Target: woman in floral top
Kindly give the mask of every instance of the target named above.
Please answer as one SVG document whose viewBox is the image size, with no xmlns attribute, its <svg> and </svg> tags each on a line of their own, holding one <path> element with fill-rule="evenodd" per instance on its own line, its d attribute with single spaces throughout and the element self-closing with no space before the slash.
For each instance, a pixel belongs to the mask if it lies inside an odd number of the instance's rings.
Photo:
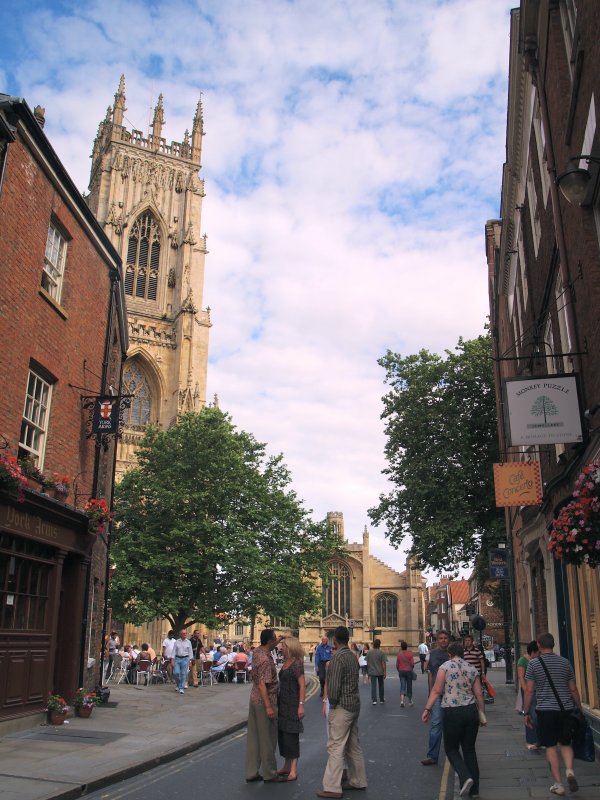
<svg viewBox="0 0 600 800">
<path fill-rule="evenodd" d="M 293 781 L 297 779 L 297 764 L 299 756 L 299 736 L 303 729 L 305 685 L 304 664 L 304 652 L 298 639 L 291 637 L 287 637 L 281 642 L 280 647 L 284 660 L 279 675 L 278 726 L 278 739 L 280 755 L 286 759 L 283 767 L 278 771 L 278 775 L 287 776 L 287 781 Z"/>
<path fill-rule="evenodd" d="M 432 705 L 438 697 L 442 695 L 444 745 L 447 757 L 458 776 L 461 787 L 459 796 L 479 797 L 479 770 L 475 748 L 475 742 L 480 724 L 485 725 L 484 703 L 478 671 L 463 659 L 464 651 L 462 644 L 453 642 L 448 647 L 449 660 L 440 665 L 435 683 L 428 698 L 422 717 L 423 722 L 427 722 Z"/>
</svg>

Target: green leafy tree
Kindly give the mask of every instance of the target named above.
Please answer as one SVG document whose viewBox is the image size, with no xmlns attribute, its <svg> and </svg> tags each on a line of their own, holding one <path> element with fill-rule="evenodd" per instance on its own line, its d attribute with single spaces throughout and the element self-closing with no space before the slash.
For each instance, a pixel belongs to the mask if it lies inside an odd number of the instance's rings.
<svg viewBox="0 0 600 800">
<path fill-rule="evenodd" d="M 445 358 L 424 350 L 404 358 L 390 351 L 378 361 L 386 370 L 386 383 L 392 388 L 383 399 L 387 441 L 385 450 L 388 466 L 384 471 L 392 485 L 391 492 L 379 497 L 379 505 L 368 512 L 375 525 L 386 524 L 389 542 L 397 548 L 407 537 L 412 538 L 412 552 L 423 568 L 428 566 L 436 570 L 452 570 L 461 565 L 465 566 L 479 554 L 482 578 L 488 546 L 504 538 L 503 515 L 495 506 L 492 465 L 498 458 L 497 427 L 490 339 L 488 335 L 469 341 L 460 340 L 454 352 L 447 350 Z"/>
<path fill-rule="evenodd" d="M 111 554 L 115 569 L 111 582 L 111 601 L 116 617 L 137 624 L 159 617 L 167 618 L 175 629 L 200 622 L 215 628 L 219 614 L 235 619 L 253 619 L 259 610 L 277 617 L 294 617 L 317 610 L 321 595 L 316 591 L 314 577 L 324 571 L 329 558 L 339 553 L 343 543 L 325 523 L 314 523 L 290 487 L 291 476 L 281 456 L 267 457 L 265 447 L 250 434 L 236 429 L 229 416 L 214 408 L 205 408 L 198 414 L 185 414 L 168 431 L 148 430 L 138 452 L 138 466 L 126 474 L 116 490 L 116 513 Z"/>
</svg>

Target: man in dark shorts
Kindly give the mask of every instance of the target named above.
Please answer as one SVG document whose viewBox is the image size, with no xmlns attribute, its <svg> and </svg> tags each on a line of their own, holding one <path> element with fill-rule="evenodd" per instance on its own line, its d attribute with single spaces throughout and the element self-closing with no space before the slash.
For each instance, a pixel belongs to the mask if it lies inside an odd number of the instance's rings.
<svg viewBox="0 0 600 800">
<path fill-rule="evenodd" d="M 546 756 L 554 781 L 549 791 L 563 797 L 565 790 L 561 777 L 559 755 L 556 745 L 560 744 L 560 755 L 565 766 L 567 783 L 571 792 L 577 791 L 578 785 L 573 769 L 572 727 L 568 718 L 568 712 L 578 709 L 582 711 L 581 701 L 578 691 L 572 666 L 568 660 L 554 653 L 554 637 L 549 633 L 543 633 L 537 640 L 541 654 L 530 661 L 525 674 L 526 688 L 522 712 L 526 725 L 532 726 L 528 713 L 535 690 L 538 734 L 539 743 L 546 748 Z"/>
</svg>

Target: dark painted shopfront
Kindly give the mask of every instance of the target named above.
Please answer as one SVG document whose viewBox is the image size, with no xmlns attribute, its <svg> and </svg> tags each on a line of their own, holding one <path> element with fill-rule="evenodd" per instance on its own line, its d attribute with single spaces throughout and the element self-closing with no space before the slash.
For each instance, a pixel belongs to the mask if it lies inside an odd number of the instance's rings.
<svg viewBox="0 0 600 800">
<path fill-rule="evenodd" d="M 85 603 L 91 552 L 95 537 L 88 532 L 87 515 L 37 492 L 26 490 L 25 503 L 18 503 L 0 495 L 0 721 L 43 711 L 49 694 L 57 691 L 70 700 L 81 679 L 86 612 Z"/>
</svg>

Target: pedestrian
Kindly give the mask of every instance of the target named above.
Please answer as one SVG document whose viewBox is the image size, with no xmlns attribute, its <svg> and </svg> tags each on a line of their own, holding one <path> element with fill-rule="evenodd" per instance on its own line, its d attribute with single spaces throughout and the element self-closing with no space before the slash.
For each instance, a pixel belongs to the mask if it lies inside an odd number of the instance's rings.
<svg viewBox="0 0 600 800">
<path fill-rule="evenodd" d="M 371 683 L 371 697 L 373 706 L 377 704 L 377 686 L 379 689 L 379 699 L 380 703 L 385 703 L 384 690 L 384 683 L 387 671 L 387 656 L 381 649 L 381 643 L 379 639 L 375 639 L 373 643 L 373 649 L 369 650 L 366 656 L 367 662 L 367 670 Z"/>
<path fill-rule="evenodd" d="M 546 757 L 554 782 L 549 791 L 560 796 L 565 795 L 565 789 L 561 779 L 560 763 L 557 745 L 560 744 L 560 756 L 565 767 L 567 783 L 571 792 L 577 791 L 578 785 L 573 768 L 573 751 L 572 742 L 575 731 L 574 719 L 572 713 L 577 708 L 582 714 L 582 706 L 572 666 L 568 660 L 553 652 L 555 642 L 552 634 L 546 632 L 537 638 L 540 653 L 538 657 L 530 660 L 525 673 L 526 687 L 522 713 L 529 728 L 533 726 L 530 715 L 534 692 L 536 696 L 536 707 L 539 744 L 546 748 Z"/>
<path fill-rule="evenodd" d="M 183 628 L 180 632 L 180 638 L 176 640 L 171 661 L 173 672 L 176 682 L 176 689 L 180 694 L 184 694 L 184 691 L 187 685 L 187 679 L 190 663 L 194 661 L 194 655 L 191 642 L 187 638 L 187 629 Z"/>
<path fill-rule="evenodd" d="M 199 629 L 195 629 L 190 640 L 193 652 L 193 661 L 191 667 L 191 678 L 193 687 L 198 688 L 199 684 L 198 669 L 198 664 L 202 670 L 203 656 L 203 644 Z"/>
<path fill-rule="evenodd" d="M 526 683 L 525 676 L 527 668 L 531 660 L 539 656 L 539 648 L 536 641 L 531 641 L 527 646 L 525 654 L 520 657 L 517 663 L 517 675 L 519 688 L 517 701 L 520 711 L 524 706 L 524 700 L 526 689 Z M 525 726 L 526 742 L 526 746 L 528 750 L 533 751 L 539 750 L 539 743 L 537 725 L 536 700 L 535 690 L 528 708 L 530 721 L 533 727 Z"/>
<path fill-rule="evenodd" d="M 412 688 L 414 664 L 414 657 L 411 651 L 408 650 L 408 646 L 406 640 L 400 640 L 400 648 L 397 655 L 396 663 L 400 684 L 400 705 L 403 709 L 405 696 L 408 700 L 410 706 L 413 707 L 412 692 Z"/>
<path fill-rule="evenodd" d="M 482 680 L 485 674 L 485 657 L 482 649 L 474 644 L 474 638 L 470 635 L 466 635 L 463 640 L 464 654 L 464 660 L 477 669 L 481 680 Z"/>
<path fill-rule="evenodd" d="M 250 696 L 246 743 L 246 753 L 245 766 L 246 782 L 264 781 L 269 782 L 286 782 L 286 776 L 277 774 L 275 752 L 278 736 L 277 704 L 278 688 L 277 670 L 271 654 L 280 641 L 273 629 L 263 629 L 260 636 L 260 645 L 253 650 L 252 665 L 252 687 Z M 261 765 L 264 772 L 260 773 Z"/>
<path fill-rule="evenodd" d="M 313 661 L 314 652 L 314 648 L 312 644 L 311 644 L 308 651 L 309 655 L 309 660 L 311 664 Z"/>
<path fill-rule="evenodd" d="M 443 727 L 443 711 L 441 703 L 441 697 L 437 697 L 430 708 L 429 716 L 430 726 L 427 757 L 420 762 L 425 766 L 437 765 L 441 746 Z M 426 670 L 428 674 L 428 683 L 430 693 L 435 683 L 439 667 L 449 659 L 448 650 L 450 639 L 449 632 L 440 629 L 437 634 L 436 647 L 427 654 L 426 661 Z"/>
<path fill-rule="evenodd" d="M 112 675 L 113 669 L 114 657 L 118 651 L 118 638 L 115 631 L 111 631 L 107 641 L 108 657 L 108 662 L 105 674 L 105 680 L 108 681 Z"/>
<path fill-rule="evenodd" d="M 421 673 L 424 674 L 425 672 L 425 666 L 426 658 L 429 652 L 429 649 L 425 641 L 424 641 L 418 645 L 418 651 L 421 668 Z"/>
<path fill-rule="evenodd" d="M 444 710 L 443 719 L 443 734 L 446 756 L 458 776 L 460 787 L 459 796 L 479 797 L 479 770 L 475 747 L 479 726 L 486 724 L 480 677 L 477 669 L 464 660 L 464 645 L 453 641 L 447 648 L 448 659 L 439 665 L 435 681 L 428 698 L 422 717 L 423 722 L 427 722 L 435 703 L 440 701 Z"/>
<path fill-rule="evenodd" d="M 359 660 L 359 664 L 362 676 L 363 676 L 363 684 L 368 684 L 370 681 L 368 674 L 367 659 L 367 655 L 370 649 L 369 644 L 364 642 L 361 658 Z"/>
<path fill-rule="evenodd" d="M 174 630 L 169 630 L 167 636 L 162 643 L 162 655 L 166 667 L 167 675 L 170 681 L 173 682 L 173 672 L 172 661 L 175 644 Z"/>
<path fill-rule="evenodd" d="M 320 697 L 323 698 L 326 675 L 326 666 L 332 657 L 331 646 L 328 638 L 325 634 L 321 639 L 320 644 L 316 647 L 315 654 L 315 671 L 318 675 L 320 684 Z"/>
<path fill-rule="evenodd" d="M 367 789 L 367 782 L 364 758 L 359 739 L 358 722 L 360 707 L 358 661 L 349 648 L 349 629 L 341 625 L 332 633 L 336 649 L 327 671 L 327 700 L 323 700 L 322 707 L 324 717 L 326 713 L 326 704 L 329 703 L 328 729 L 328 759 L 323 778 L 323 789 L 317 792 L 317 796 L 327 798 L 342 798 L 343 791 Z M 347 782 L 343 779 L 344 765 L 347 764 Z"/>
<path fill-rule="evenodd" d="M 279 674 L 278 725 L 278 741 L 280 754 L 286 761 L 277 774 L 287 776 L 287 781 L 295 781 L 297 777 L 297 766 L 300 753 L 299 742 L 299 737 L 303 730 L 305 686 L 304 663 L 304 651 L 298 639 L 294 637 L 287 637 L 279 644 L 284 659 Z"/>
</svg>

